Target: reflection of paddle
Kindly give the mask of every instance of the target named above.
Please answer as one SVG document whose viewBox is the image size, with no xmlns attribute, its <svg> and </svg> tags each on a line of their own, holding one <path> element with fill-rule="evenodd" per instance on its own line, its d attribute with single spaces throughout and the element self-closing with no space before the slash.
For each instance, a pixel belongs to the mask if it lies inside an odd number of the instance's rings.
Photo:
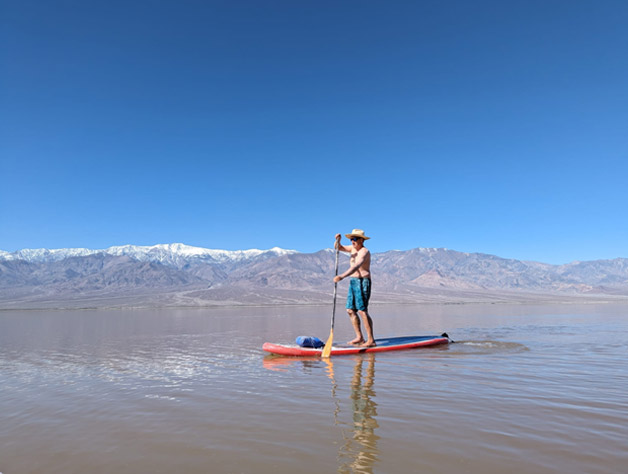
<svg viewBox="0 0 628 474">
<path fill-rule="evenodd" d="M 333 341 L 333 333 L 335 317 L 336 302 L 337 288 L 337 282 L 334 282 L 333 304 L 333 308 L 331 322 L 331 328 L 329 337 L 325 345 L 321 356 L 324 358 L 330 358 L 331 352 Z M 335 276 L 339 275 L 338 274 L 338 269 L 339 247 L 339 242 L 336 242 L 335 270 Z"/>
</svg>

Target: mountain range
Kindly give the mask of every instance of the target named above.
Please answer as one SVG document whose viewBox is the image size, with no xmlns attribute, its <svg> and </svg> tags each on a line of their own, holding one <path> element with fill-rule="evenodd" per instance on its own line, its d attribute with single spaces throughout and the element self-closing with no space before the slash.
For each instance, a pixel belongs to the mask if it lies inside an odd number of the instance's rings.
<svg viewBox="0 0 628 474">
<path fill-rule="evenodd" d="M 86 249 L 26 249 L 13 252 L 0 251 L 0 309 L 62 307 L 258 305 L 277 304 L 323 304 L 331 302 L 335 253 L 331 248 L 308 254 L 282 249 L 229 251 L 208 249 L 178 244 L 164 244 L 152 246 L 121 246 L 98 250 Z M 599 260 L 558 265 L 501 258 L 493 255 L 460 252 L 441 248 L 416 248 L 411 250 L 376 253 L 372 254 L 373 303 L 423 303 L 587 301 L 628 301 L 628 259 Z M 341 252 L 341 268 L 348 268 L 348 257 Z"/>
</svg>

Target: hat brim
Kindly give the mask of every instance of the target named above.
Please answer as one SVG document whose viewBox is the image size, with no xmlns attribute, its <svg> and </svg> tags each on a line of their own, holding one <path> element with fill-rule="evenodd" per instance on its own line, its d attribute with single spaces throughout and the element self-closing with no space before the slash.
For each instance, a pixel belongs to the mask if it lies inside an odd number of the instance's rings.
<svg viewBox="0 0 628 474">
<path fill-rule="evenodd" d="M 345 234 L 345 236 L 349 239 L 353 238 L 354 237 L 361 238 L 364 240 L 368 240 L 371 238 L 363 235 L 353 234 Z"/>
</svg>

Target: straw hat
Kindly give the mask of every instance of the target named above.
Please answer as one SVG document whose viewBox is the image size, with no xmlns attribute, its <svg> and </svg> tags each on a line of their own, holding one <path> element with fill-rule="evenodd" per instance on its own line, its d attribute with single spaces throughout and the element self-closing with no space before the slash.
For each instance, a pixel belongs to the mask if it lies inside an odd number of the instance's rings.
<svg viewBox="0 0 628 474">
<path fill-rule="evenodd" d="M 350 239 L 353 237 L 357 237 L 366 240 L 370 239 L 371 238 L 364 235 L 364 231 L 360 229 L 353 229 L 353 231 L 351 233 L 347 234 L 345 234 L 346 237 Z"/>
</svg>

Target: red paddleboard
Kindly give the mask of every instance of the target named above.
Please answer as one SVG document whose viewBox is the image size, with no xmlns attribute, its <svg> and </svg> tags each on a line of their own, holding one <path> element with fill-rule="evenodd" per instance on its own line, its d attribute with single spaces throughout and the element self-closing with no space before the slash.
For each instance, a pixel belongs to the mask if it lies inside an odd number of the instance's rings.
<svg viewBox="0 0 628 474">
<path fill-rule="evenodd" d="M 331 356 L 393 351 L 404 350 L 432 346 L 443 344 L 448 344 L 450 341 L 446 334 L 439 336 L 408 336 L 376 339 L 376 346 L 372 347 L 364 347 L 347 344 L 333 344 L 331 351 Z M 267 342 L 262 347 L 264 351 L 274 354 L 290 356 L 321 356 L 323 348 L 308 348 L 299 346 L 296 344 L 278 344 Z"/>
</svg>

